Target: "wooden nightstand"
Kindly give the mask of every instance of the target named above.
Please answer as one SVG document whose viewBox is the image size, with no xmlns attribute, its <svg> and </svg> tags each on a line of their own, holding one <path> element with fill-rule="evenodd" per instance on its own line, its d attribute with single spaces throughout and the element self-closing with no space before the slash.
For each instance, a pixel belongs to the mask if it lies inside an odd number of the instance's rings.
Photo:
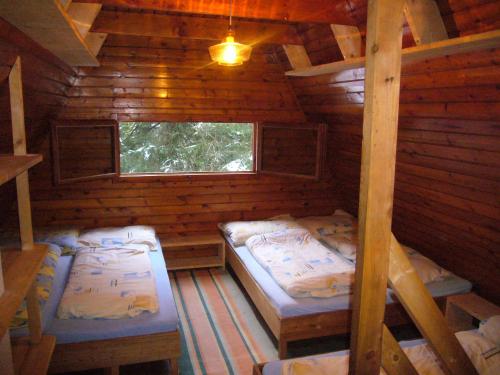
<svg viewBox="0 0 500 375">
<path fill-rule="evenodd" d="M 481 321 L 495 315 L 500 315 L 500 308 L 492 303 L 473 293 L 466 293 L 468 294 L 455 295 L 447 298 L 446 310 L 445 314 L 449 327 L 455 332 L 474 328 L 473 321 L 476 319 Z"/>
<path fill-rule="evenodd" d="M 191 236 L 165 239 L 161 241 L 161 245 L 164 251 L 168 270 L 191 269 L 196 268 L 219 267 L 225 268 L 225 241 L 220 234 Z"/>
</svg>

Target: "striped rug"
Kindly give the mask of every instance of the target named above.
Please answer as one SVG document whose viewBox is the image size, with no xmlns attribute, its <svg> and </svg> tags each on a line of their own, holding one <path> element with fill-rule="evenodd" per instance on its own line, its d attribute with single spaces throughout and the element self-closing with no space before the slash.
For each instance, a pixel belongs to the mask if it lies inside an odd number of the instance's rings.
<svg viewBox="0 0 500 375">
<path fill-rule="evenodd" d="M 265 362 L 277 358 L 277 351 L 270 338 L 257 319 L 254 312 L 230 274 L 225 271 L 217 269 L 190 271 L 178 271 L 170 273 L 172 285 L 180 319 L 183 345 L 183 354 L 179 365 L 181 374 L 234 374 L 251 375 L 253 363 Z"/>
</svg>

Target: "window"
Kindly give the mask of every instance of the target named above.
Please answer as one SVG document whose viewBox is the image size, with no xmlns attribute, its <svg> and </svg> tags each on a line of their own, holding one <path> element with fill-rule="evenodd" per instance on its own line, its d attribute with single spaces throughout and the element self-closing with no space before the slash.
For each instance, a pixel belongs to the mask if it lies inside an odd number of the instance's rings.
<svg viewBox="0 0 500 375">
<path fill-rule="evenodd" d="M 254 148 L 253 143 L 254 123 L 248 123 L 174 122 L 121 122 L 120 127 L 120 165 L 122 174 L 217 172 L 241 172 L 254 170 Z"/>
</svg>

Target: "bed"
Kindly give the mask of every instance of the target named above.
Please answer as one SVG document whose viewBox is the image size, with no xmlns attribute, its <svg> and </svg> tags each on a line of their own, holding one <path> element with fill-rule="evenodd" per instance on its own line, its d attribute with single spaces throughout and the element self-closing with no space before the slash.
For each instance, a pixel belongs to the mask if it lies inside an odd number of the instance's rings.
<svg viewBox="0 0 500 375">
<path fill-rule="evenodd" d="M 262 364 L 254 365 L 253 375 L 293 375 L 311 373 L 311 370 L 318 374 L 323 374 L 325 373 L 342 375 L 347 373 L 347 366 L 349 350 L 341 351 L 306 357 L 289 360 L 280 360 Z M 497 374 L 500 369 L 500 354 L 495 346 L 495 342 L 488 338 L 483 336 L 476 330 L 471 330 L 457 333 L 460 342 L 476 368 L 479 374 L 484 375 L 490 375 Z M 426 374 L 441 375 L 445 373 L 441 367 L 439 362 L 428 346 L 425 339 L 414 339 L 416 340 L 401 341 L 400 346 L 406 352 L 419 374 Z M 315 366 L 312 361 L 316 361 L 316 365 L 320 361 L 326 360 L 335 360 L 335 371 L 331 371 L 333 363 L 328 366 L 324 361 L 322 366 Z M 297 367 L 293 368 L 292 361 L 301 362 L 305 367 Z"/>
<path fill-rule="evenodd" d="M 278 353 L 280 359 L 286 358 L 288 343 L 292 341 L 343 334 L 350 332 L 351 318 L 351 312 L 350 308 L 352 295 L 341 295 L 328 298 L 292 298 L 286 293 L 256 260 L 245 245 L 237 246 L 226 233 L 221 231 L 226 241 L 226 259 L 265 321 L 278 342 Z M 457 276 L 453 275 L 444 280 L 428 284 L 428 287 L 439 306 L 444 309 L 447 296 L 469 292 L 472 287 L 471 283 Z M 409 323 L 410 319 L 400 304 L 396 302 L 396 298 L 388 289 L 385 321 L 388 326 L 395 326 Z"/>
<path fill-rule="evenodd" d="M 59 302 L 62 296 L 71 268 L 73 260 L 73 256 L 61 256 L 56 267 L 56 273 L 51 294 L 47 302 L 42 308 L 42 329 L 49 335 L 56 336 L 56 347 L 52 357 L 49 373 L 57 373 L 98 368 L 106 368 L 117 374 L 120 365 L 147 362 L 159 360 L 169 360 L 172 371 L 177 373 L 177 359 L 180 355 L 180 337 L 178 329 L 178 316 L 161 247 L 156 251 L 149 252 L 154 273 L 158 296 L 159 312 L 155 314 L 145 313 L 133 318 L 125 319 L 100 319 L 96 320 L 74 319 L 58 319 L 56 315 Z M 12 336 L 21 336 L 26 334 L 26 328 L 11 329 Z"/>
</svg>

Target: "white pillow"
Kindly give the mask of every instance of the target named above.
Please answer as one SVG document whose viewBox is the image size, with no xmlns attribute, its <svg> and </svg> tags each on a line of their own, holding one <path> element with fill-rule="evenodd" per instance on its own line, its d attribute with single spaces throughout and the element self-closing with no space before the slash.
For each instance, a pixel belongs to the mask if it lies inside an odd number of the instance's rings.
<svg viewBox="0 0 500 375">
<path fill-rule="evenodd" d="M 332 235 L 329 235 L 321 237 L 321 240 L 327 244 L 331 248 L 336 250 L 340 253 L 346 258 L 354 261 L 356 258 L 356 252 L 358 244 L 358 239 L 357 232 L 353 232 L 351 233 L 344 233 Z"/>
<path fill-rule="evenodd" d="M 500 315 L 495 315 L 497 316 L 493 316 L 482 322 L 480 324 L 478 331 L 481 335 L 495 343 L 498 346 L 500 346 Z"/>
<path fill-rule="evenodd" d="M 157 241 L 155 232 L 153 228 L 148 226 L 126 226 L 128 227 L 110 228 L 102 228 L 90 230 L 83 232 L 78 239 L 78 243 L 84 246 L 93 247 L 106 247 L 129 244 L 140 244 L 147 245 L 150 250 L 157 250 Z"/>
<path fill-rule="evenodd" d="M 242 246 L 251 236 L 275 232 L 287 229 L 300 228 L 299 224 L 292 220 L 264 220 L 260 221 L 238 221 L 219 224 L 219 228 L 227 235 L 228 235 L 235 246 Z"/>
<path fill-rule="evenodd" d="M 353 216 L 347 212 L 341 209 L 336 209 L 333 214 L 333 215 L 340 216 L 346 216 L 354 219 L 354 216 Z"/>
<path fill-rule="evenodd" d="M 447 271 L 428 258 L 419 253 L 415 250 L 411 248 L 406 246 L 402 246 L 406 252 L 411 263 L 422 280 L 426 284 L 435 281 L 440 281 L 452 274 L 448 271 Z"/>
<path fill-rule="evenodd" d="M 296 221 L 303 227 L 307 229 L 317 239 L 323 236 L 331 235 L 341 233 L 351 232 L 356 229 L 355 220 L 351 216 L 347 216 L 342 214 L 343 215 L 317 216 L 311 216 L 297 219 Z"/>
<path fill-rule="evenodd" d="M 484 337 L 480 333 L 473 331 L 462 331 L 455 334 L 458 340 L 479 373 L 491 375 L 500 374 L 500 353 L 493 354 L 497 345 L 492 341 Z"/>
</svg>

